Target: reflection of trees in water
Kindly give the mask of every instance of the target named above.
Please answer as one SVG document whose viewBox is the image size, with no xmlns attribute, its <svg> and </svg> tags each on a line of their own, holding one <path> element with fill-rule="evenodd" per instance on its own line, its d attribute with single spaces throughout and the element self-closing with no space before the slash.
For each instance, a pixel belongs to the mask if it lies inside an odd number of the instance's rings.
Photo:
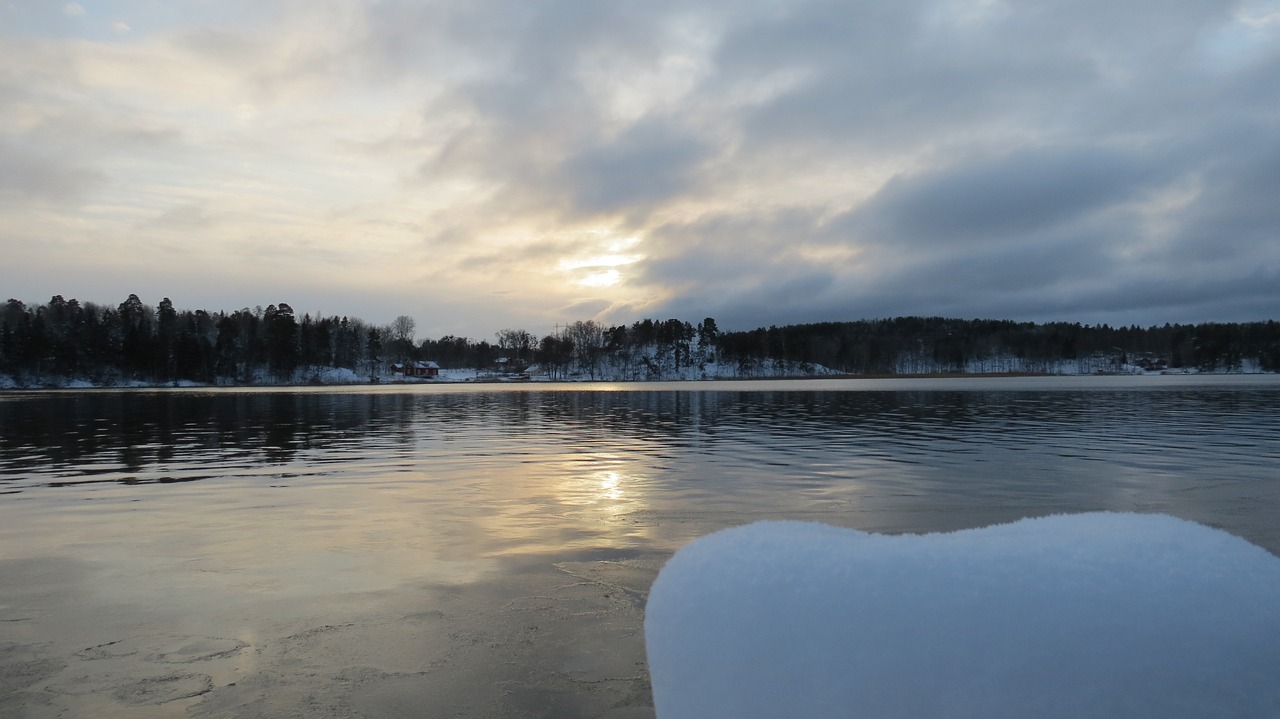
<svg viewBox="0 0 1280 719">
<path fill-rule="evenodd" d="M 1000 443 L 1026 443 L 1085 430 L 1105 440 L 1110 434 L 1136 436 L 1157 432 L 1166 424 L 1184 424 L 1187 414 L 1194 414 L 1204 426 L 1240 423 L 1240 417 L 1253 417 L 1244 426 L 1260 420 L 1269 425 L 1276 392 L 1195 389 L 1184 391 L 873 391 L 566 391 L 535 393 L 540 421 L 570 435 L 591 438 L 615 436 L 706 446 L 728 437 L 786 444 L 850 443 L 869 442 L 889 446 L 907 442 L 960 441 L 978 434 Z"/>
<path fill-rule="evenodd" d="M 852 427 L 874 424 L 879 417 L 912 415 L 919 420 L 958 423 L 976 421 L 983 405 L 962 392 L 952 396 L 926 396 L 934 393 L 896 392 L 764 391 L 618 392 L 569 392 L 547 393 L 542 409 L 546 422 L 574 425 L 584 432 L 620 433 L 639 438 L 714 439 L 717 435 L 739 431 L 805 435 L 830 430 L 845 432 Z"/>
<path fill-rule="evenodd" d="M 595 442 L 618 438 L 676 447 L 709 447 L 724 439 L 800 444 L 953 440 L 969 433 L 1006 434 L 1010 442 L 1088 428 L 1094 431 L 1157 431 L 1162 423 L 1195 413 L 1206 426 L 1240 417 L 1263 425 L 1277 393 L 1250 391 L 1079 392 L 907 391 L 611 391 L 526 389 L 430 393 L 218 392 L 86 392 L 14 396 L 0 403 L 0 460 L 9 471 L 36 466 L 72 467 L 82 474 L 134 473 L 202 456 L 268 465 L 294 461 L 300 452 L 324 451 L 340 462 L 343 446 L 377 443 L 393 452 L 423 443 L 448 442 L 459 436 L 521 439 L 544 433 L 568 442 Z"/>
<path fill-rule="evenodd" d="M 8 465 L 84 465 L 86 473 L 115 471 L 142 472 L 145 468 L 208 453 L 236 456 L 248 462 L 273 464 L 291 461 L 299 451 L 335 445 L 347 439 L 375 432 L 392 442 L 412 440 L 413 397 L 401 395 L 334 395 L 298 393 L 121 393 L 91 392 L 78 394 L 58 393 L 0 402 L 0 454 Z"/>
</svg>

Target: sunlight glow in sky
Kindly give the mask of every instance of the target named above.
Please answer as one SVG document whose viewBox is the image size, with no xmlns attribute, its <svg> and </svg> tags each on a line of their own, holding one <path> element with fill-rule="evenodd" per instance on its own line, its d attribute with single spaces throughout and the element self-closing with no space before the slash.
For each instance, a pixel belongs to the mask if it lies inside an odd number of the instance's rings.
<svg viewBox="0 0 1280 719">
<path fill-rule="evenodd" d="M 228 310 L 288 301 L 297 311 L 354 315 L 379 324 L 405 313 L 416 318 L 420 337 L 454 334 L 485 338 L 504 326 L 545 334 L 558 322 L 715 317 L 725 329 L 914 314 L 1116 324 L 1262 320 L 1280 316 L 1280 0 L 1168 3 L 1134 0 L 1021 4 L 997 0 L 695 2 L 446 3 L 403 0 L 232 0 L 216 3 L 0 1 L 0 283 L 6 296 L 37 304 L 56 294 L 113 305 L 135 292 L 152 306 L 168 295 L 179 308 Z"/>
<path fill-rule="evenodd" d="M 558 266 L 561 271 L 575 277 L 574 282 L 579 285 L 592 288 L 606 288 L 619 284 L 623 279 L 623 271 L 628 267 L 644 259 L 643 255 L 623 253 L 640 245 L 641 239 L 634 237 L 609 242 L 604 249 L 606 254 L 598 254 L 567 257 L 560 260 Z"/>
</svg>

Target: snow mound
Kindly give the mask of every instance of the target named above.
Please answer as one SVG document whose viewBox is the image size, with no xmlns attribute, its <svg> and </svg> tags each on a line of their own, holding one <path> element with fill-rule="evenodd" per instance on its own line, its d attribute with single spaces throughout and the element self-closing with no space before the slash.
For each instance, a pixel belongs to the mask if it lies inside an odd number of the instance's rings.
<svg viewBox="0 0 1280 719">
<path fill-rule="evenodd" d="M 1234 535 L 1163 515 L 1095 513 L 1053 516 L 946 534 L 886 536 L 802 522 L 763 522 L 714 533 L 686 545 L 664 567 L 654 583 L 646 608 L 645 637 L 658 717 L 1040 717 L 1280 717 L 1280 559 Z"/>
</svg>

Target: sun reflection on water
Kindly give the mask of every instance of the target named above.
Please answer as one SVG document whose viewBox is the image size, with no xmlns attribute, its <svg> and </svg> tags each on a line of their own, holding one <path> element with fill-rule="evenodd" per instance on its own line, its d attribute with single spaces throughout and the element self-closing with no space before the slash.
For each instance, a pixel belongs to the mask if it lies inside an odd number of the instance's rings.
<svg viewBox="0 0 1280 719">
<path fill-rule="evenodd" d="M 643 472 L 639 467 L 631 466 L 624 457 L 614 454 L 603 454 L 587 457 L 577 457 L 563 466 L 563 478 L 558 489 L 559 499 L 564 505 L 587 510 L 603 519 L 614 520 L 642 509 L 644 505 L 644 493 L 641 489 L 645 483 Z"/>
<path fill-rule="evenodd" d="M 597 472 L 595 476 L 599 483 L 601 497 L 610 500 L 621 500 L 624 495 L 621 485 L 622 483 L 622 475 L 615 471 L 611 470 L 605 470 L 607 471 Z"/>
</svg>

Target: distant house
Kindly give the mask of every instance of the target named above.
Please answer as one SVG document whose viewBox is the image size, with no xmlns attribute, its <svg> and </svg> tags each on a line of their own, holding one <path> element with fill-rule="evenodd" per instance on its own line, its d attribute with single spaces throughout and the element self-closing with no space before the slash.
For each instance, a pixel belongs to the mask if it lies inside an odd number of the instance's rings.
<svg viewBox="0 0 1280 719">
<path fill-rule="evenodd" d="M 502 374 L 515 373 L 521 373 L 525 371 L 527 364 L 519 358 L 513 358 L 505 357 L 499 357 L 493 360 L 493 366 L 495 371 Z"/>
<path fill-rule="evenodd" d="M 408 377 L 420 377 L 431 378 L 438 377 L 440 369 L 437 363 L 433 361 L 416 361 L 404 363 L 392 363 L 389 368 L 391 374 L 398 374 Z"/>
</svg>

